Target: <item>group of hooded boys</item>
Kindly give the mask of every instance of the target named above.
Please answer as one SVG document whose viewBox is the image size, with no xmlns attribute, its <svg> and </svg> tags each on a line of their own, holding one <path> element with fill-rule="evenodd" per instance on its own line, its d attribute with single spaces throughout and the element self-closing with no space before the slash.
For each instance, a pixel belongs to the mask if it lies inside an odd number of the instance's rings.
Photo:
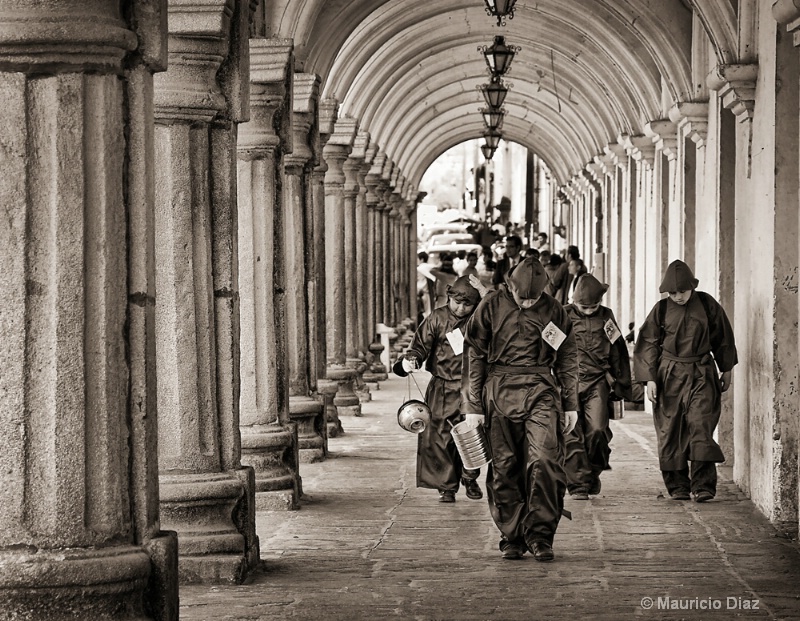
<svg viewBox="0 0 800 621">
<path fill-rule="evenodd" d="M 431 424 L 418 437 L 416 486 L 438 490 L 440 502 L 452 503 L 461 484 L 469 499 L 481 499 L 478 470 L 465 470 L 450 431 L 459 421 L 484 425 L 492 456 L 485 477 L 491 515 L 501 534 L 499 546 L 503 559 L 520 559 L 528 550 L 538 562 L 554 560 L 553 539 L 564 508 L 565 493 L 579 501 L 600 493 L 602 472 L 609 468 L 609 412 L 613 400 L 631 399 L 630 357 L 612 311 L 600 303 L 608 287 L 589 273 L 579 278 L 571 305 L 563 306 L 544 291 L 549 278 L 536 258 L 525 258 L 496 289 L 486 292 L 475 278 L 460 277 L 448 287 L 447 303 L 433 310 L 417 329 L 412 344 L 393 369 L 402 377 L 417 369 L 422 361 L 432 376 L 425 397 L 432 414 Z M 654 306 L 640 330 L 634 352 L 634 377 L 647 385 L 647 397 L 652 401 L 662 475 L 670 499 L 706 502 L 716 495 L 716 464 L 725 458 L 712 436 L 719 420 L 721 395 L 730 386 L 731 370 L 738 360 L 732 330 L 723 308 L 710 295 L 696 290 L 698 283 L 687 264 L 675 260 L 666 270 L 659 291 L 669 295 Z"/>
</svg>

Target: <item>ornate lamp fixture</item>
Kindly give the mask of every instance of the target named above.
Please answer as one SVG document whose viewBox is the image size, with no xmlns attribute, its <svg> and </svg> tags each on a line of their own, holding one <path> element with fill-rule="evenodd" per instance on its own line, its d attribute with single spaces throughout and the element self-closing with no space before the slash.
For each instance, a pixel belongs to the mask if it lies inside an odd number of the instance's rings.
<svg viewBox="0 0 800 621">
<path fill-rule="evenodd" d="M 486 160 L 491 160 L 496 150 L 496 149 L 485 144 L 480 147 L 483 155 Z"/>
<path fill-rule="evenodd" d="M 506 98 L 508 91 L 508 89 L 500 78 L 493 77 L 490 83 L 482 85 L 480 87 L 487 105 L 491 108 L 499 109 L 503 104 Z"/>
<path fill-rule="evenodd" d="M 479 111 L 482 113 L 487 130 L 501 131 L 503 124 L 506 110 L 502 108 L 493 108 L 483 108 Z"/>
<path fill-rule="evenodd" d="M 497 26 L 505 26 L 505 18 L 513 19 L 516 0 L 484 0 L 487 14 L 497 18 Z"/>
<path fill-rule="evenodd" d="M 502 137 L 502 133 L 498 130 L 490 130 L 492 129 L 486 131 L 482 134 L 485 140 L 487 146 L 493 149 L 497 148 Z"/>
<path fill-rule="evenodd" d="M 493 77 L 500 77 L 506 74 L 509 70 L 515 54 L 521 49 L 519 46 L 507 45 L 504 36 L 496 35 L 492 46 L 479 46 L 478 48 L 484 55 L 489 71 Z"/>
</svg>

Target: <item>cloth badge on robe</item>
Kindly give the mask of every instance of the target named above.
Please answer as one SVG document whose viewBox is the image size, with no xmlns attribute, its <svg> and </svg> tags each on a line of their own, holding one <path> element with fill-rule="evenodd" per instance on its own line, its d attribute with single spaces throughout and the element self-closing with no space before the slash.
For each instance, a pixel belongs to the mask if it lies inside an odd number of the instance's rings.
<svg viewBox="0 0 800 621">
<path fill-rule="evenodd" d="M 621 336 L 621 332 L 616 325 L 613 320 L 609 318 L 604 325 L 604 331 L 607 337 L 612 344 Z"/>
<path fill-rule="evenodd" d="M 551 320 L 547 325 L 542 332 L 542 337 L 554 350 L 558 350 L 560 346 L 566 338 L 566 336 Z"/>
<path fill-rule="evenodd" d="M 463 353 L 464 343 L 464 337 L 460 329 L 456 328 L 451 332 L 446 333 L 446 337 L 451 346 L 455 355 L 460 355 Z"/>
</svg>

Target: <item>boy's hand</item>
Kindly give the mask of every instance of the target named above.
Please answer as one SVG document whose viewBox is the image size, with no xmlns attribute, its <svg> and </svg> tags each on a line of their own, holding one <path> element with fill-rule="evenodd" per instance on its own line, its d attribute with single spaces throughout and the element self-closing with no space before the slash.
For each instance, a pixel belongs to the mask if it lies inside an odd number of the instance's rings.
<svg viewBox="0 0 800 621">
<path fill-rule="evenodd" d="M 656 382 L 652 381 L 648 381 L 646 390 L 648 399 L 654 404 L 657 402 L 657 389 Z"/>
<path fill-rule="evenodd" d="M 564 435 L 570 434 L 574 429 L 577 423 L 578 419 L 578 415 L 577 411 L 564 411 L 564 417 L 562 421 L 562 431 Z"/>
<path fill-rule="evenodd" d="M 481 414 L 465 414 L 465 421 L 469 427 L 476 427 L 480 425 L 483 425 L 485 420 L 485 416 Z"/>
<path fill-rule="evenodd" d="M 469 283 L 479 292 L 481 298 L 485 297 L 488 291 L 488 290 L 473 273 L 468 276 Z"/>
<path fill-rule="evenodd" d="M 730 388 L 732 374 L 730 370 L 722 373 L 720 377 L 721 387 L 721 392 L 725 392 Z"/>
<path fill-rule="evenodd" d="M 418 369 L 418 363 L 416 358 L 412 357 L 402 359 L 402 366 L 403 370 L 407 373 L 412 373 Z"/>
</svg>

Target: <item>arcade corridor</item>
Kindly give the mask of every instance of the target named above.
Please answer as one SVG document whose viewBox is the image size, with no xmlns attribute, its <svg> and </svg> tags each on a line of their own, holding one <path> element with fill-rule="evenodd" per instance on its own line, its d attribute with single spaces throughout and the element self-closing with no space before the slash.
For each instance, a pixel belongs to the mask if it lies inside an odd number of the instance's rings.
<svg viewBox="0 0 800 621">
<path fill-rule="evenodd" d="M 176 621 L 180 616 L 225 618 L 224 588 L 250 598 L 263 583 L 270 600 L 301 616 L 306 612 L 301 587 L 321 579 L 339 604 L 360 605 L 347 585 L 375 578 L 374 614 L 421 615 L 425 603 L 490 617 L 494 605 L 478 597 L 467 609 L 459 580 L 454 604 L 431 590 L 436 567 L 487 580 L 502 594 L 505 568 L 495 568 L 487 517 L 478 504 L 456 503 L 459 531 L 428 540 L 409 525 L 428 515 L 425 495 L 406 486 L 410 455 L 395 451 L 411 441 L 390 422 L 396 404 L 387 372 L 417 319 L 417 223 L 421 180 L 433 161 L 453 147 L 478 138 L 487 167 L 501 138 L 540 162 L 541 184 L 525 190 L 528 227 L 579 249 L 592 273 L 610 286 L 604 299 L 622 326 L 640 326 L 659 297 L 658 282 L 667 264 L 682 258 L 731 318 L 739 357 L 718 429 L 728 475 L 722 499 L 701 508 L 657 500 L 647 419 L 636 413 L 621 428 L 612 485 L 563 529 L 548 588 L 529 594 L 548 605 L 571 600 L 578 615 L 597 613 L 589 596 L 569 594 L 563 586 L 579 576 L 622 616 L 639 616 L 637 579 L 673 585 L 670 595 L 746 596 L 754 591 L 775 618 L 789 618 L 798 605 L 786 594 L 797 585 L 796 547 L 774 533 L 796 535 L 800 518 L 800 298 L 800 1 L 784 0 L 0 0 L 0 539 L 0 621 Z M 320 524 L 329 536 L 363 510 L 365 538 L 320 549 L 302 547 Z M 597 571 L 591 580 L 577 568 L 584 553 Z M 536 578 L 541 569 L 524 562 L 517 571 Z M 242 618 L 282 617 L 277 608 Z M 629 551 L 632 534 L 648 544 Z M 628 599 L 611 602 L 616 587 Z M 490 204 L 476 215 L 491 218 Z"/>
<path fill-rule="evenodd" d="M 622 420 L 613 422 L 612 471 L 605 475 L 602 494 L 588 501 L 566 500 L 574 520 L 563 520 L 555 541 L 556 562 L 544 565 L 527 556 L 521 561 L 503 561 L 497 550 L 498 533 L 489 516 L 486 501 L 467 500 L 461 491 L 454 506 L 438 504 L 435 491 L 414 488 L 415 436 L 396 426 L 396 407 L 405 397 L 405 381 L 395 377 L 380 388 L 360 419 L 346 419 L 347 435 L 332 440 L 329 460 L 305 468 L 304 486 L 307 496 L 300 511 L 288 515 L 277 512 L 257 514 L 264 564 L 243 586 L 184 587 L 181 592 L 181 618 L 185 621 L 232 621 L 282 619 L 348 621 L 354 619 L 486 620 L 510 621 L 588 619 L 603 621 L 705 619 L 800 619 L 800 546 L 763 517 L 730 480 L 730 469 L 723 469 L 719 496 L 714 502 L 702 505 L 665 499 L 657 464 L 651 415 L 630 410 Z"/>
</svg>

